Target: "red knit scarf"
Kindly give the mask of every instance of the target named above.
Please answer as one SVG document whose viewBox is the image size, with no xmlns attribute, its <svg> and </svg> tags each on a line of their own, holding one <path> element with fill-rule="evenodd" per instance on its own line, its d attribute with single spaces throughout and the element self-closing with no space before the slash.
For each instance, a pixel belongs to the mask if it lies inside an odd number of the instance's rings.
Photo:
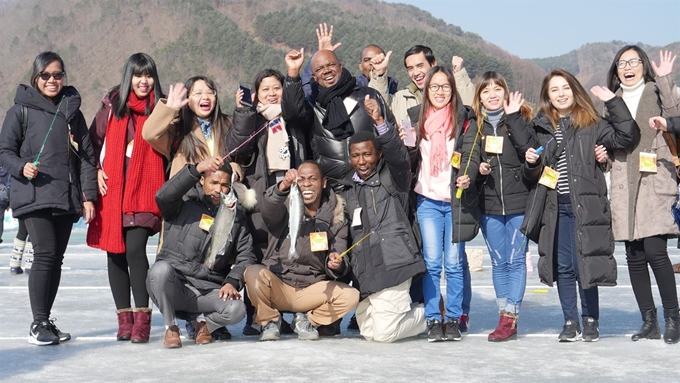
<svg viewBox="0 0 680 383">
<path fill-rule="evenodd" d="M 148 117 L 145 113 L 147 99 L 140 99 L 131 90 L 127 104 L 131 113 L 121 119 L 114 117 L 109 119 L 106 130 L 105 155 L 102 167 L 107 176 L 107 194 L 99 198 L 95 219 L 88 226 L 87 245 L 113 253 L 125 253 L 125 245 L 123 234 L 123 213 L 127 214 L 147 212 L 160 217 L 161 213 L 155 201 L 155 195 L 165 181 L 163 159 L 162 155 L 154 150 L 142 137 L 142 127 Z M 125 157 L 127 146 L 127 131 L 130 117 L 135 128 L 133 149 L 127 171 L 124 172 Z M 151 109 L 154 105 L 154 95 L 152 91 L 148 97 L 151 102 Z"/>
</svg>

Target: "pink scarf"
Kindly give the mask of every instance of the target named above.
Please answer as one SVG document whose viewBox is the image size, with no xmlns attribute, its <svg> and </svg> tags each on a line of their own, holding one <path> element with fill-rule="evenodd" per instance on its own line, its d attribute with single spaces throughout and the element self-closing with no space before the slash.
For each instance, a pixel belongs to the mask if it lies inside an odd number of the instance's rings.
<svg viewBox="0 0 680 383">
<path fill-rule="evenodd" d="M 430 175 L 436 177 L 447 166 L 449 161 L 447 149 L 447 137 L 450 132 L 452 125 L 452 117 L 451 104 L 437 111 L 430 107 L 426 115 L 426 120 L 424 125 L 428 140 L 431 142 L 430 171 Z"/>
</svg>

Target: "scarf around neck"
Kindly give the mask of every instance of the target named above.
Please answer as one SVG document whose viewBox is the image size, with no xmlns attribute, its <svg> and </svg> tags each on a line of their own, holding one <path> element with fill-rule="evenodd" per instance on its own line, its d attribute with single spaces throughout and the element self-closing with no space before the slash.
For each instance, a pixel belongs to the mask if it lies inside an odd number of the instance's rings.
<svg viewBox="0 0 680 383">
<path fill-rule="evenodd" d="M 333 86 L 326 88 L 320 87 L 318 95 L 316 99 L 319 104 L 326 112 L 322 121 L 322 126 L 332 133 L 336 139 L 341 140 L 350 136 L 353 132 L 353 128 L 343 100 L 351 94 L 356 85 L 356 78 L 352 76 L 346 68 L 343 67 L 339 81 Z"/>
<path fill-rule="evenodd" d="M 106 195 L 100 197 L 96 205 L 95 219 L 88 226 L 87 242 L 89 246 L 115 253 L 125 253 L 122 220 L 123 214 L 148 212 L 160 217 L 161 213 L 155 201 L 155 195 L 165 181 L 164 163 L 162 155 L 153 149 L 142 137 L 142 127 L 148 118 L 146 114 L 147 100 L 153 110 L 155 97 L 152 91 L 146 99 L 140 99 L 131 90 L 127 103 L 130 113 L 119 120 L 113 115 L 107 123 L 105 138 L 105 156 L 102 162 L 102 168 L 108 176 Z M 134 138 L 129 164 L 125 170 L 125 160 L 127 149 L 127 130 L 131 119 L 134 129 Z"/>
<path fill-rule="evenodd" d="M 448 134 L 452 127 L 452 113 L 451 106 L 449 103 L 446 107 L 436 111 L 431 106 L 426 115 L 426 120 L 424 125 L 428 140 L 431 142 L 430 174 L 436 177 L 448 164 L 448 155 L 446 142 Z"/>
<path fill-rule="evenodd" d="M 267 161 L 268 174 L 278 171 L 285 171 L 289 170 L 291 166 L 289 146 L 289 138 L 284 119 L 281 116 L 282 111 L 281 104 L 265 104 L 259 103 L 256 108 L 257 112 L 261 114 L 267 121 L 267 140 L 265 157 Z"/>
</svg>

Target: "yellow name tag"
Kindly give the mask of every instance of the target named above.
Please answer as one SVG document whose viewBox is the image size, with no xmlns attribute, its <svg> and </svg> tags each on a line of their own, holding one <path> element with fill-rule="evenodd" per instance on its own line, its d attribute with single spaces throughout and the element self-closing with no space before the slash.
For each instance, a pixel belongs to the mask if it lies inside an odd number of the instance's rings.
<svg viewBox="0 0 680 383">
<path fill-rule="evenodd" d="M 214 218 L 208 215 L 204 214 L 202 214 L 199 226 L 203 231 L 209 232 L 210 229 L 214 222 Z"/>
<path fill-rule="evenodd" d="M 485 151 L 488 153 L 498 154 L 502 154 L 503 146 L 503 137 L 501 136 L 486 136 Z"/>
<path fill-rule="evenodd" d="M 461 165 L 461 158 L 462 156 L 460 152 L 454 152 L 451 158 L 451 164 L 454 168 L 459 170 Z"/>
<path fill-rule="evenodd" d="M 560 173 L 550 167 L 546 166 L 543 171 L 539 183 L 551 189 L 555 189 L 556 188 Z"/>
<path fill-rule="evenodd" d="M 133 140 L 129 142 L 126 149 L 126 157 L 131 158 L 132 156 L 133 149 L 134 145 L 134 140 Z"/>
<path fill-rule="evenodd" d="M 656 164 L 657 160 L 657 154 L 653 153 L 640 152 L 639 172 L 644 172 L 655 173 L 657 172 L 657 168 Z"/>
<path fill-rule="evenodd" d="M 328 251 L 328 240 L 326 232 L 314 232 L 310 234 L 310 243 L 312 252 L 323 251 Z"/>
</svg>

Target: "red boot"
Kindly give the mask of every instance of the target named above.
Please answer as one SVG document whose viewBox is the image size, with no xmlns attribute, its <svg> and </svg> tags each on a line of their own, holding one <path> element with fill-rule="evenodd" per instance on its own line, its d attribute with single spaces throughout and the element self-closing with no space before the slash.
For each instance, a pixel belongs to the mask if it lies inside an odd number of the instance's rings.
<svg viewBox="0 0 680 383">
<path fill-rule="evenodd" d="M 134 343 L 144 343 L 148 342 L 150 334 L 151 320 L 151 316 L 152 312 L 151 308 L 133 308 L 134 324 L 132 329 L 131 342 Z"/>
<path fill-rule="evenodd" d="M 516 326 L 518 315 L 505 311 L 501 311 L 501 314 L 497 328 L 488 336 L 488 341 L 493 342 L 499 342 L 517 339 L 517 331 Z"/>
<path fill-rule="evenodd" d="M 126 341 L 130 340 L 132 335 L 133 327 L 134 322 L 132 309 L 128 308 L 128 309 L 117 310 L 118 321 L 119 329 L 118 327 L 117 340 L 120 341 Z"/>
</svg>

